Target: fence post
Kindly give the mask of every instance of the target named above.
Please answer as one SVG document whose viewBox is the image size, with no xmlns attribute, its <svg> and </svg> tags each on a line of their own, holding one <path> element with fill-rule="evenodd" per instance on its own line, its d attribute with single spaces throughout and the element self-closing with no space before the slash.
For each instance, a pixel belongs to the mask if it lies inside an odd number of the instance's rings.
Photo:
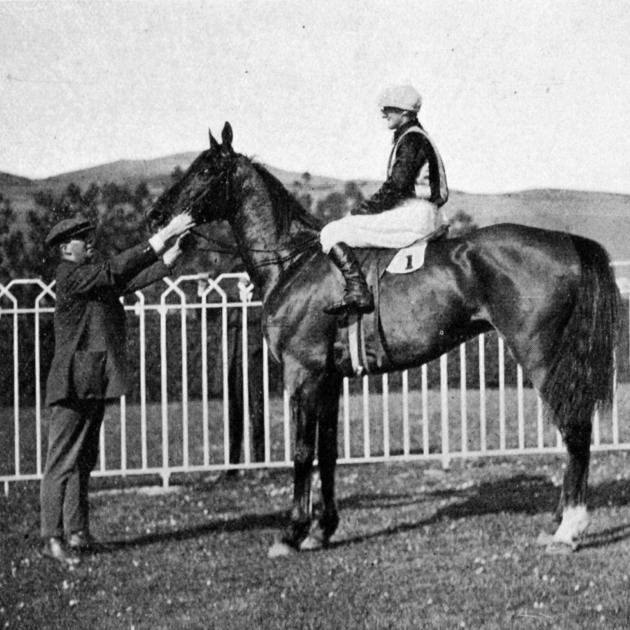
<svg viewBox="0 0 630 630">
<path fill-rule="evenodd" d="M 442 466 L 445 471 L 450 467 L 450 457 L 448 411 L 448 382 L 447 359 L 447 354 L 443 354 L 440 358 L 441 403 L 441 416 L 442 452 Z"/>
</svg>

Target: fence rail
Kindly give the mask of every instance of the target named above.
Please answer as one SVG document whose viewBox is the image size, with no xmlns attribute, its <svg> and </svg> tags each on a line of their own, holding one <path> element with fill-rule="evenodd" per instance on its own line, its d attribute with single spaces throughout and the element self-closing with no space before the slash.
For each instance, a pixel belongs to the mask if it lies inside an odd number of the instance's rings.
<svg viewBox="0 0 630 630">
<path fill-rule="evenodd" d="M 129 355 L 133 367 L 132 394 L 108 406 L 101 436 L 96 476 L 159 475 L 165 485 L 173 474 L 200 471 L 291 466 L 292 436 L 287 392 L 283 391 L 266 344 L 255 324 L 261 309 L 244 274 L 224 274 L 213 279 L 204 274 L 180 276 L 124 300 L 129 330 Z M 420 369 L 343 381 L 338 449 L 341 463 L 434 459 L 446 466 L 452 458 L 554 453 L 563 451 L 559 434 L 544 418 L 543 405 L 505 349 L 503 340 L 491 334 L 481 336 Z M 45 425 L 50 412 L 43 405 L 45 378 L 52 352 L 52 318 L 54 310 L 54 283 L 48 285 L 40 280 L 17 279 L 0 288 L 0 351 L 5 356 L 0 369 L 0 385 L 5 393 L 0 410 L 0 479 L 7 493 L 10 482 L 40 479 L 45 458 Z M 594 417 L 593 450 L 630 450 L 630 423 L 619 422 L 630 406 L 630 386 L 619 381 L 611 411 Z M 614 263 L 616 268 L 630 267 L 630 260 Z M 491 385 L 487 381 L 491 362 L 493 374 Z M 620 281 L 626 299 L 629 287 Z M 626 347 L 623 364 L 630 364 Z"/>
</svg>

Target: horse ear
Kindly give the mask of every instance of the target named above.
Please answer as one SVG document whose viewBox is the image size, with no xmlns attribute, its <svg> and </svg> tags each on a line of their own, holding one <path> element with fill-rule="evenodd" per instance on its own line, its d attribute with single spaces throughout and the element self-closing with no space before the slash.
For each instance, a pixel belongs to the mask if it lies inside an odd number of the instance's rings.
<svg viewBox="0 0 630 630">
<path fill-rule="evenodd" d="M 208 128 L 209 139 L 210 149 L 213 150 L 217 148 L 218 148 L 219 144 L 212 134 L 211 130 L 209 129 Z"/>
<path fill-rule="evenodd" d="M 222 131 L 222 144 L 224 149 L 232 150 L 232 146 L 233 134 L 232 128 L 229 122 L 226 122 Z"/>
</svg>

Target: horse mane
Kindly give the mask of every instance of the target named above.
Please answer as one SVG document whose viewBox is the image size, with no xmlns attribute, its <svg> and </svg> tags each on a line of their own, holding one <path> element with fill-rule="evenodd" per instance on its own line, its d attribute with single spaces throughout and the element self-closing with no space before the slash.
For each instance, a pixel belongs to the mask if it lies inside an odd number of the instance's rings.
<svg viewBox="0 0 630 630">
<path fill-rule="evenodd" d="M 281 234 L 288 234 L 292 222 L 297 222 L 306 229 L 318 232 L 322 229 L 322 224 L 317 218 L 308 212 L 274 175 L 269 172 L 266 167 L 259 163 L 251 161 L 253 167 L 263 180 L 271 197 L 275 221 L 279 228 Z"/>
</svg>

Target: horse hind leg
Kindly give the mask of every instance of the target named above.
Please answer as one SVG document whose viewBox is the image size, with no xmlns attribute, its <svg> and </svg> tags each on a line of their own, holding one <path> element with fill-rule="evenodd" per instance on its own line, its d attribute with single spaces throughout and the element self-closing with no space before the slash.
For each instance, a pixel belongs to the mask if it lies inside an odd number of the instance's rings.
<svg viewBox="0 0 630 630">
<path fill-rule="evenodd" d="M 559 524 L 554 534 L 541 533 L 538 539 L 538 544 L 545 546 L 550 554 L 566 553 L 577 549 L 580 538 L 588 526 L 589 520 L 586 502 L 587 498 L 588 475 L 590 459 L 591 419 L 581 412 L 572 413 L 566 409 L 561 415 L 565 421 L 559 421 L 560 417 L 551 410 L 552 405 L 547 404 L 547 408 L 560 432 L 567 450 L 568 459 L 563 478 L 561 491 L 558 503 L 554 513 L 554 521 Z M 541 395 L 548 370 L 538 362 L 534 368 L 526 359 L 523 363 L 533 385 Z"/>
<path fill-rule="evenodd" d="M 579 427 L 570 431 L 561 431 L 568 451 L 568 463 L 564 475 L 560 500 L 556 514 L 561 514 L 561 523 L 554 534 L 548 551 L 553 552 L 566 549 L 576 550 L 579 544 L 579 540 L 589 524 L 589 518 L 586 504 L 590 455 L 591 425 L 589 421 L 588 426 Z"/>
<path fill-rule="evenodd" d="M 560 496 L 554 515 L 554 521 L 559 524 L 553 536 L 542 533 L 538 540 L 539 544 L 547 546 L 547 552 L 553 554 L 576 550 L 581 536 L 589 525 L 587 506 L 588 475 L 590 462 L 591 420 L 583 414 L 576 413 L 567 422 L 555 422 L 560 432 L 567 450 L 568 459 L 563 478 Z M 530 370 L 530 379 L 539 393 L 546 374 L 546 369 Z"/>
</svg>

